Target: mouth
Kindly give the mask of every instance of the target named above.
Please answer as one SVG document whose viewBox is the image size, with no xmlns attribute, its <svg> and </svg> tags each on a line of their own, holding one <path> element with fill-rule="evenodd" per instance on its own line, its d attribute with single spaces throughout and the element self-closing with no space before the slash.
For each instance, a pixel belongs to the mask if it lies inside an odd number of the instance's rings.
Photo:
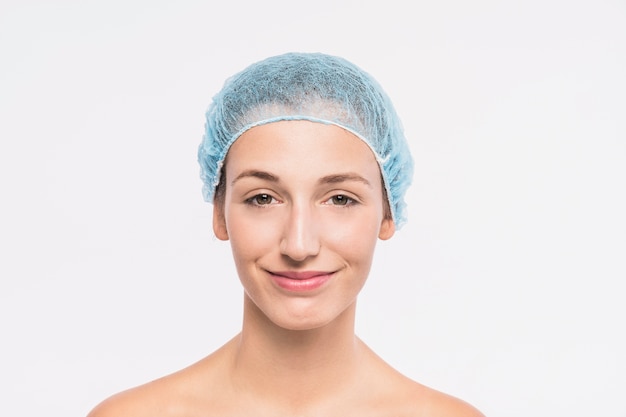
<svg viewBox="0 0 626 417">
<path fill-rule="evenodd" d="M 301 292 L 312 291 L 321 287 L 329 281 L 334 275 L 336 271 L 268 271 L 274 282 L 281 288 L 293 292 Z"/>
</svg>

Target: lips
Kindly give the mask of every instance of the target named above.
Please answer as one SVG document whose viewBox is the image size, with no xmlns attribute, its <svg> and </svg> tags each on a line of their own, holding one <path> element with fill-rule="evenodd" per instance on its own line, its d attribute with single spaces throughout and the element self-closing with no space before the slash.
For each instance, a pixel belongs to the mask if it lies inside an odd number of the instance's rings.
<svg viewBox="0 0 626 417">
<path fill-rule="evenodd" d="M 335 272 L 323 271 L 277 271 L 269 272 L 274 282 L 280 287 L 288 291 L 297 292 L 301 292 L 312 291 L 321 287 L 332 278 Z"/>
</svg>

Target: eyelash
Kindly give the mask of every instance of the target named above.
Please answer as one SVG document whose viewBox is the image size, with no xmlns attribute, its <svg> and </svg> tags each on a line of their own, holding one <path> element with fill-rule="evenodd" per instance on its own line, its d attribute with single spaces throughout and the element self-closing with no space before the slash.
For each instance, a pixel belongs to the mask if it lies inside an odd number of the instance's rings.
<svg viewBox="0 0 626 417">
<path fill-rule="evenodd" d="M 249 205 L 260 208 L 274 204 L 277 200 L 269 194 L 265 193 L 261 193 L 253 196 L 243 201 Z M 354 199 L 344 194 L 335 194 L 323 202 L 326 204 L 341 207 L 348 207 L 359 203 Z M 343 204 L 332 201 L 337 198 L 345 199 L 345 203 Z M 261 203 L 257 200 L 260 198 L 269 199 L 269 202 Z"/>
<path fill-rule="evenodd" d="M 344 204 L 340 204 L 332 203 L 332 205 L 340 207 L 348 207 L 353 205 L 357 203 L 358 202 L 354 199 L 344 194 L 337 194 L 332 196 L 324 202 L 326 203 L 325 204 L 332 201 L 338 197 L 345 199 L 345 203 Z"/>
<path fill-rule="evenodd" d="M 244 202 L 249 205 L 256 207 L 262 208 L 266 206 L 270 205 L 277 201 L 274 197 L 269 194 L 265 193 L 261 193 L 253 196 L 245 200 Z M 259 197 L 271 199 L 269 203 L 262 204 L 257 201 Z"/>
</svg>

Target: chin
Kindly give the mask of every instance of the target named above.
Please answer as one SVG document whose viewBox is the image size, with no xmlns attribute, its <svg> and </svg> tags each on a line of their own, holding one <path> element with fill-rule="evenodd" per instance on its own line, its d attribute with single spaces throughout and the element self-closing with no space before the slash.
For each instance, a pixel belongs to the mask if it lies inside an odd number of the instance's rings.
<svg viewBox="0 0 626 417">
<path fill-rule="evenodd" d="M 298 331 L 308 331 L 336 325 L 345 322 L 345 320 L 350 318 L 353 309 L 353 303 L 345 308 L 329 307 L 317 306 L 317 311 L 296 311 L 288 309 L 282 311 L 278 314 L 271 314 L 267 315 L 268 319 L 275 325 L 285 330 Z"/>
<path fill-rule="evenodd" d="M 285 330 L 294 331 L 309 331 L 319 329 L 324 327 L 330 323 L 330 321 L 310 320 L 303 320 L 299 321 L 293 320 L 286 320 L 282 321 L 272 321 L 275 325 Z"/>
</svg>

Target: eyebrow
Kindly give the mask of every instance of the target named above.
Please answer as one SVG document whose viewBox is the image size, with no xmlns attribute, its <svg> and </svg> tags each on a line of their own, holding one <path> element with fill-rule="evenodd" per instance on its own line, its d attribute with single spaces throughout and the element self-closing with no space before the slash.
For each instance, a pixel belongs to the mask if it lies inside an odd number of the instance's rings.
<svg viewBox="0 0 626 417">
<path fill-rule="evenodd" d="M 235 184 L 238 180 L 249 177 L 256 178 L 272 182 L 279 182 L 279 178 L 277 176 L 265 171 L 255 170 L 246 170 L 240 174 L 231 182 L 231 186 Z"/>
<path fill-rule="evenodd" d="M 323 177 L 317 183 L 324 184 L 334 184 L 353 181 L 356 182 L 360 182 L 366 185 L 371 188 L 372 186 L 370 182 L 362 176 L 356 173 L 344 173 L 340 174 L 335 174 Z"/>
<path fill-rule="evenodd" d="M 342 173 L 340 174 L 334 174 L 322 177 L 318 181 L 319 184 L 335 184 L 353 181 L 362 183 L 371 188 L 372 186 L 370 182 L 362 176 L 356 173 Z M 266 171 L 254 170 L 246 170 L 233 179 L 231 186 L 241 179 L 246 178 L 256 178 L 276 183 L 279 182 L 279 177 Z"/>
</svg>

